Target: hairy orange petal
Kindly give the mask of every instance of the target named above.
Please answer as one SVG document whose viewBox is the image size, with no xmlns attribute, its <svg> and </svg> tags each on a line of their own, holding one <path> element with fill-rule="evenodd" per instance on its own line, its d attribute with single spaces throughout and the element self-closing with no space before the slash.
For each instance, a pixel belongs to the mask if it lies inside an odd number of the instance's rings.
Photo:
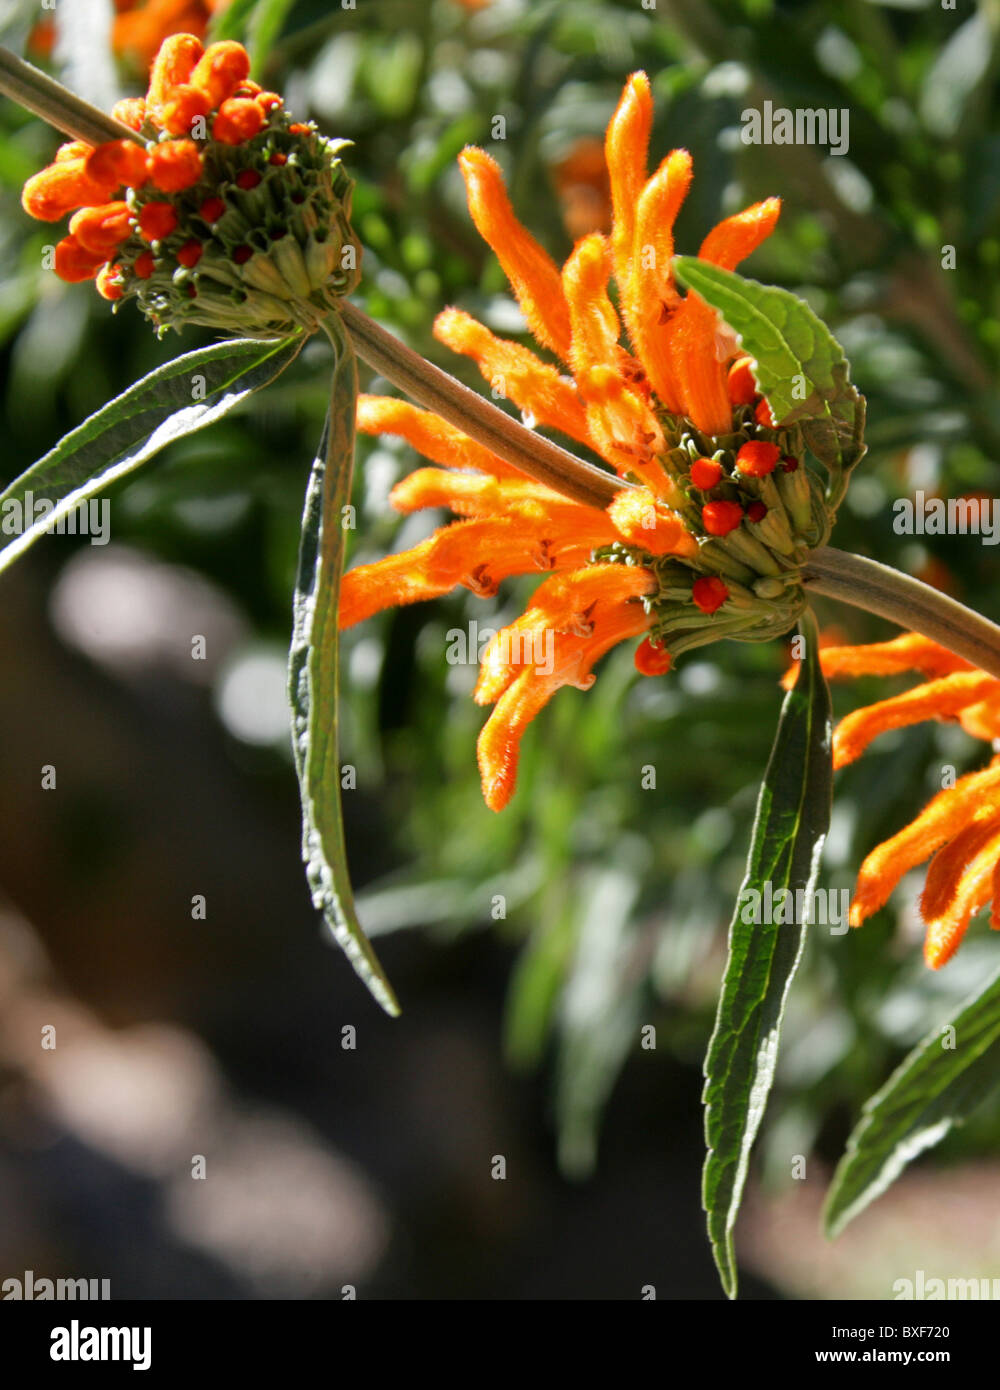
<svg viewBox="0 0 1000 1390">
<path fill-rule="evenodd" d="M 959 713 L 959 721 L 964 730 L 972 736 L 991 742 L 1000 737 L 1000 683 L 998 683 L 995 692 L 987 699 L 969 706 Z"/>
<path fill-rule="evenodd" d="M 583 639 L 593 638 L 595 631 L 594 610 L 600 605 L 602 614 L 608 613 L 608 605 L 621 605 L 655 591 L 656 581 L 651 572 L 640 567 L 598 563 L 554 576 L 536 590 L 525 613 L 497 634 L 484 652 L 474 695 L 477 704 L 488 704 L 497 700 L 523 666 L 541 661 L 547 634 L 564 633 Z M 629 605 L 628 622 L 643 631 L 651 621 L 640 605 Z"/>
<path fill-rule="evenodd" d="M 681 518 L 662 503 L 647 488 L 623 491 L 616 494 L 606 510 L 613 524 L 624 540 L 657 555 L 669 554 L 691 556 L 697 553 L 698 544 L 687 530 Z"/>
<path fill-rule="evenodd" d="M 631 269 L 635 231 L 636 208 L 646 179 L 647 153 L 653 119 L 653 105 L 648 78 L 644 72 L 636 72 L 629 77 L 606 133 L 605 150 L 610 180 L 613 210 L 612 248 L 614 258 L 616 279 L 623 296 Z"/>
<path fill-rule="evenodd" d="M 915 670 L 928 677 L 947 675 L 960 670 L 972 670 L 971 663 L 920 634 L 907 633 L 890 641 L 856 646 L 842 645 L 828 647 L 819 652 L 823 672 L 830 678 L 854 677 L 867 674 L 884 676 Z"/>
<path fill-rule="evenodd" d="M 453 350 L 472 358 L 494 390 L 507 397 L 522 411 L 532 416 L 537 424 L 556 429 L 581 442 L 589 442 L 584 408 L 572 384 L 562 377 L 554 366 L 544 362 L 527 348 L 514 342 L 497 338 L 484 326 L 463 311 L 450 308 L 439 313 L 434 324 L 434 337 Z"/>
<path fill-rule="evenodd" d="M 556 264 L 516 218 L 510 203 L 499 166 L 485 151 L 467 146 L 458 160 L 465 181 L 469 210 L 476 227 L 498 257 L 536 340 L 566 360 L 570 344 L 569 317 Z"/>
<path fill-rule="evenodd" d="M 666 347 L 673 376 L 683 397 L 685 414 L 707 435 L 722 434 L 731 427 L 732 407 L 729 400 L 725 364 L 726 351 L 719 346 L 719 321 L 715 310 L 691 290 L 664 327 Z"/>
<path fill-rule="evenodd" d="M 542 673 L 535 664 L 522 670 L 501 695 L 479 738 L 477 749 L 484 799 L 491 809 L 499 811 L 507 804 L 515 789 L 520 742 L 526 727 L 561 685 L 572 684 L 582 689 L 589 688 L 594 679 L 589 668 L 612 646 L 645 630 L 649 622 L 641 604 L 607 604 L 603 613 L 595 617 L 592 635 L 588 637 L 556 632 L 553 639 L 554 652 L 551 673 Z"/>
<path fill-rule="evenodd" d="M 834 767 L 840 768 L 854 761 L 875 737 L 881 733 L 934 718 L 943 719 L 953 718 L 961 709 L 982 699 L 996 684 L 995 679 L 980 672 L 971 671 L 956 673 L 922 684 L 905 693 L 854 711 L 841 721 L 834 735 Z"/>
<path fill-rule="evenodd" d="M 781 202 L 780 198 L 772 197 L 751 206 L 719 223 L 705 238 L 698 253 L 700 258 L 732 271 L 740 261 L 753 252 L 772 231 L 780 214 Z"/>
<path fill-rule="evenodd" d="M 482 445 L 436 415 L 396 398 L 361 394 L 357 401 L 356 425 L 360 432 L 371 435 L 386 433 L 401 437 L 418 452 L 434 462 L 453 468 L 473 468 L 496 477 L 524 478 L 521 473 Z"/>
<path fill-rule="evenodd" d="M 958 834 L 978 806 L 986 801 L 994 802 L 1000 791 L 1000 760 L 986 769 L 962 777 L 954 786 L 938 793 L 912 822 L 894 836 L 876 847 L 867 857 L 861 867 L 850 911 L 851 926 L 858 926 L 884 904 L 902 877 L 910 870 L 927 859 L 935 850 Z"/>
<path fill-rule="evenodd" d="M 541 516 L 550 505 L 576 507 L 582 512 L 589 510 L 580 504 L 571 503 L 544 485 L 530 481 L 498 480 L 492 477 L 433 468 L 422 468 L 405 477 L 392 489 L 389 500 L 396 510 L 407 513 L 431 507 L 447 507 L 458 514 L 472 516 L 498 515 L 518 508 L 531 507 Z"/>
<path fill-rule="evenodd" d="M 636 230 L 628 279 L 621 289 L 623 311 L 633 345 L 649 376 L 650 382 L 665 407 L 673 413 L 683 411 L 685 402 L 669 353 L 671 319 L 679 307 L 679 298 L 671 275 L 671 262 L 674 252 L 673 224 L 691 182 L 693 168 L 690 153 L 682 149 L 671 152 L 645 187 L 638 202 Z"/>
<path fill-rule="evenodd" d="M 610 265 L 605 238 L 596 233 L 578 242 L 565 267 L 563 277 L 573 333 L 571 360 L 579 391 L 587 403 L 587 421 L 591 445 L 620 472 L 633 472 L 665 494 L 672 492 L 669 478 L 653 456 L 665 448 L 660 424 L 641 393 L 630 388 L 626 376 L 631 360 L 619 347 L 620 323 L 607 292 Z"/>
<path fill-rule="evenodd" d="M 930 968 L 937 969 L 947 962 L 961 943 L 971 919 L 990 899 L 994 871 L 1000 856 L 1000 833 L 994 824 L 994 834 L 989 837 L 965 868 L 955 887 L 954 893 L 947 905 L 939 914 L 927 920 L 924 950 L 925 959 Z"/>
<path fill-rule="evenodd" d="M 966 823 L 951 840 L 936 851 L 929 865 L 920 901 L 920 909 L 925 921 L 936 919 L 949 910 L 956 897 L 963 874 L 986 843 L 1000 831 L 1000 811 L 989 807 L 984 813 Z"/>
</svg>

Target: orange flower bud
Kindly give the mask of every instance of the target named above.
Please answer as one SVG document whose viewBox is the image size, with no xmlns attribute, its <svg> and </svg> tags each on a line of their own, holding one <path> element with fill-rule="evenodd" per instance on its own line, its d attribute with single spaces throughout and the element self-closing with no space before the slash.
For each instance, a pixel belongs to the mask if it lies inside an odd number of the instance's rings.
<svg viewBox="0 0 1000 1390">
<path fill-rule="evenodd" d="M 164 103 L 160 117 L 160 126 L 172 135 L 185 135 L 189 133 L 195 120 L 200 117 L 206 117 L 212 108 L 207 96 L 197 86 L 185 84 L 175 88 L 172 94 Z"/>
<path fill-rule="evenodd" d="M 736 462 L 738 468 L 743 474 L 753 477 L 763 477 L 771 473 L 781 455 L 779 449 L 775 444 L 759 440 L 752 440 L 743 444 L 737 453 Z"/>
<path fill-rule="evenodd" d="M 163 192 L 179 192 L 198 182 L 202 172 L 202 157 L 194 141 L 181 139 L 162 142 L 154 147 L 149 156 L 150 181 Z"/>
<path fill-rule="evenodd" d="M 144 251 L 136 257 L 133 267 L 136 276 L 141 279 L 149 279 L 152 275 L 155 269 L 155 259 L 151 251 Z"/>
<path fill-rule="evenodd" d="M 692 484 L 702 490 L 710 490 L 716 486 L 721 479 L 723 471 L 722 466 L 717 461 L 702 457 L 695 460 L 692 464 L 690 473 Z"/>
<path fill-rule="evenodd" d="M 692 600 L 703 613 L 710 614 L 718 610 L 725 602 L 729 596 L 729 589 L 721 579 L 715 576 L 705 576 L 696 580 L 692 589 Z"/>
<path fill-rule="evenodd" d="M 147 176 L 147 156 L 144 148 L 132 140 L 122 139 L 103 143 L 92 150 L 87 156 L 85 166 L 88 176 L 100 183 L 113 183 L 117 188 L 123 185 L 134 188 L 141 187 Z"/>
<path fill-rule="evenodd" d="M 239 43 L 232 41 L 223 41 L 210 45 L 201 56 L 190 77 L 191 84 L 203 92 L 209 103 L 209 109 L 215 109 L 221 106 L 247 78 L 250 70 L 250 59 L 245 49 Z"/>
<path fill-rule="evenodd" d="M 121 276 L 121 267 L 116 264 L 108 263 L 103 265 L 97 276 L 96 285 L 97 290 L 106 300 L 113 301 L 121 298 L 123 291 Z"/>
<path fill-rule="evenodd" d="M 640 673 L 647 676 L 654 676 L 666 674 L 670 670 L 671 660 L 670 653 L 658 643 L 654 643 L 652 639 L 646 638 L 639 645 L 634 656 L 634 664 Z"/>
<path fill-rule="evenodd" d="M 107 258 L 131 233 L 132 212 L 124 201 L 118 201 L 80 210 L 70 219 L 69 232 L 86 251 Z"/>
<path fill-rule="evenodd" d="M 760 425 L 766 428 L 774 428 L 776 424 L 769 406 L 766 400 L 762 398 L 757 405 L 755 412 L 755 421 Z"/>
<path fill-rule="evenodd" d="M 146 117 L 146 101 L 142 98 L 126 98 L 115 103 L 112 109 L 112 114 L 115 118 L 135 131 L 140 131 Z"/>
<path fill-rule="evenodd" d="M 265 122 L 265 115 L 253 99 L 245 98 L 230 98 L 223 103 L 213 124 L 212 134 L 215 139 L 223 143 L 236 145 L 250 139 L 260 131 Z"/>
<path fill-rule="evenodd" d="M 739 527 L 743 519 L 743 510 L 739 503 L 728 501 L 713 501 L 706 504 L 702 510 L 702 523 L 707 534 L 718 537 L 722 537 Z"/>
<path fill-rule="evenodd" d="M 55 248 L 54 263 L 55 273 L 63 280 L 72 283 L 94 278 L 106 258 L 88 251 L 71 235 L 58 242 Z"/>
<path fill-rule="evenodd" d="M 260 91 L 254 98 L 265 114 L 269 114 L 272 111 L 281 108 L 283 101 L 281 96 L 275 92 L 267 91 Z"/>
<path fill-rule="evenodd" d="M 74 209 L 84 206 L 94 206 L 107 201 L 116 190 L 117 185 L 98 182 L 87 175 L 84 158 L 76 157 L 63 160 L 47 167 L 27 181 L 22 192 L 22 206 L 29 215 L 44 221 L 57 221 Z"/>
<path fill-rule="evenodd" d="M 754 360 L 748 356 L 744 356 L 734 361 L 728 372 L 727 381 L 727 390 L 730 402 L 734 405 L 739 406 L 752 404 L 759 392 L 749 364 Z"/>
<path fill-rule="evenodd" d="M 53 161 L 57 164 L 72 159 L 85 158 L 90 152 L 92 147 L 83 141 L 71 141 L 60 145 Z"/>
<path fill-rule="evenodd" d="M 172 97 L 175 88 L 189 82 L 192 74 L 204 51 L 201 43 L 191 34 L 176 34 L 167 38 L 160 47 L 151 70 L 147 101 L 150 108 L 156 112 Z"/>
<path fill-rule="evenodd" d="M 169 202 L 150 202 L 141 209 L 138 216 L 139 232 L 146 240 L 151 242 L 160 240 L 170 235 L 176 227 L 178 220 L 176 211 Z"/>
</svg>

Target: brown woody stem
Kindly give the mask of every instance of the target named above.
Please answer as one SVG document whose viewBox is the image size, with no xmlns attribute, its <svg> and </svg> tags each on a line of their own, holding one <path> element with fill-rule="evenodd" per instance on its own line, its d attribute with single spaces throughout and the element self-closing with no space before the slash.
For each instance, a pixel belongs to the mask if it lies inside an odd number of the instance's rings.
<svg viewBox="0 0 1000 1390">
<path fill-rule="evenodd" d="M 406 346 L 352 304 L 342 300 L 340 312 L 358 356 L 422 406 L 442 417 L 522 472 L 577 501 L 604 509 L 618 492 L 631 485 L 578 458 L 556 444 L 530 430 Z"/>
<path fill-rule="evenodd" d="M 907 630 L 918 632 L 967 660 L 986 673 L 1000 678 L 1000 627 L 926 584 L 876 561 L 824 546 L 810 554 L 803 568 L 803 582 L 808 591 L 844 602 L 886 618 Z"/>
<path fill-rule="evenodd" d="M 0 91 L 56 128 L 77 139 L 92 145 L 123 138 L 144 143 L 135 131 L 81 99 L 60 83 L 0 45 Z"/>
</svg>

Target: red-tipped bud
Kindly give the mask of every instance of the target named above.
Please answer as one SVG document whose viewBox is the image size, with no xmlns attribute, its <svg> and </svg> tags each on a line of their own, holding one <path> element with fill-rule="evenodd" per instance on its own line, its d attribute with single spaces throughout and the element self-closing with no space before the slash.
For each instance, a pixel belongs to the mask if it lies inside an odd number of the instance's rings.
<svg viewBox="0 0 1000 1390">
<path fill-rule="evenodd" d="M 170 235 L 176 228 L 178 221 L 177 213 L 169 202 L 150 202 L 141 209 L 138 216 L 138 225 L 141 236 L 146 240 L 151 242 L 160 240 Z"/>
<path fill-rule="evenodd" d="M 646 638 L 640 644 L 635 652 L 634 661 L 637 670 L 642 674 L 648 676 L 656 676 L 665 674 L 670 670 L 671 664 L 670 653 L 658 643 L 654 643 L 652 639 Z"/>
<path fill-rule="evenodd" d="M 767 401 L 762 398 L 757 405 L 755 412 L 755 421 L 763 427 L 770 429 L 775 428 L 776 423 Z"/>
<path fill-rule="evenodd" d="M 133 270 L 137 277 L 144 280 L 150 278 L 154 272 L 155 268 L 155 259 L 151 251 L 146 251 L 139 254 L 136 258 L 133 264 Z"/>
<path fill-rule="evenodd" d="M 193 268 L 201 258 L 203 253 L 203 246 L 197 240 L 190 240 L 182 245 L 176 252 L 176 258 L 180 265 L 186 268 Z"/>
<path fill-rule="evenodd" d="M 729 589 L 721 579 L 715 576 L 705 576 L 696 580 L 692 589 L 692 600 L 703 613 L 710 614 L 718 610 L 726 601 L 729 596 Z"/>
<path fill-rule="evenodd" d="M 783 473 L 791 473 L 796 471 L 799 467 L 799 460 L 792 456 L 784 455 L 780 460 Z"/>
<path fill-rule="evenodd" d="M 694 486 L 705 491 L 710 490 L 716 486 L 722 478 L 723 470 L 721 465 L 717 461 L 702 457 L 695 460 L 691 466 L 691 481 Z"/>
<path fill-rule="evenodd" d="M 739 527 L 743 519 L 743 509 L 739 503 L 728 501 L 711 501 L 702 508 L 702 523 L 706 533 L 713 536 L 722 537 Z"/>
<path fill-rule="evenodd" d="M 238 173 L 235 181 L 238 187 L 242 190 L 247 191 L 251 190 L 259 185 L 262 179 L 262 175 L 257 171 L 252 169 L 246 169 Z"/>
<path fill-rule="evenodd" d="M 772 472 L 780 456 L 780 451 L 776 445 L 759 440 L 745 442 L 738 451 L 736 461 L 738 469 L 745 475 L 755 477 L 764 477 Z"/>
<path fill-rule="evenodd" d="M 207 223 L 211 225 L 218 221 L 226 213 L 227 207 L 224 199 L 220 197 L 210 197 L 203 202 L 199 210 L 199 216 Z"/>
<path fill-rule="evenodd" d="M 766 516 L 769 510 L 762 501 L 756 500 L 749 505 L 747 509 L 747 518 L 754 523 L 760 523 Z"/>
</svg>

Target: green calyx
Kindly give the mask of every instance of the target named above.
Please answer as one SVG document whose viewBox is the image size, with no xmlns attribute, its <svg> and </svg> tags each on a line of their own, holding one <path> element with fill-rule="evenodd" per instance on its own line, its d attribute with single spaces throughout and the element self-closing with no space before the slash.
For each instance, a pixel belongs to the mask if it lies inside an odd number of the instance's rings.
<svg viewBox="0 0 1000 1390">
<path fill-rule="evenodd" d="M 150 187 L 128 194 L 137 219 L 149 203 L 170 203 L 178 222 L 168 235 L 151 243 L 136 231 L 117 254 L 123 292 L 118 304 L 133 298 L 161 335 L 193 323 L 248 337 L 278 337 L 315 329 L 340 298 L 352 292 L 360 278 L 361 250 L 349 223 L 353 184 L 338 156 L 347 142 L 324 138 L 310 126 L 295 124 L 283 110 L 273 113 L 263 131 L 236 146 L 207 140 L 203 148 L 203 173 L 197 184 L 178 193 L 164 193 Z"/>
<path fill-rule="evenodd" d="M 655 575 L 659 588 L 642 600 L 653 621 L 649 639 L 674 656 L 723 638 L 766 642 L 793 629 L 807 604 L 801 573 L 811 551 L 827 543 L 834 519 L 820 476 L 805 463 L 806 448 L 799 426 L 768 428 L 757 423 L 750 407 L 735 409 L 733 431 L 725 436 L 705 437 L 688 421 L 668 416 L 661 420 L 669 448 L 656 457 L 671 481 L 670 504 L 698 545 L 693 556 L 658 555 L 625 541 L 596 551 L 594 559 L 644 567 Z M 742 448 L 749 443 L 771 446 L 763 452 L 772 467 L 758 475 Z M 692 467 L 714 464 L 717 478 L 711 487 L 699 487 L 692 477 Z"/>
</svg>

